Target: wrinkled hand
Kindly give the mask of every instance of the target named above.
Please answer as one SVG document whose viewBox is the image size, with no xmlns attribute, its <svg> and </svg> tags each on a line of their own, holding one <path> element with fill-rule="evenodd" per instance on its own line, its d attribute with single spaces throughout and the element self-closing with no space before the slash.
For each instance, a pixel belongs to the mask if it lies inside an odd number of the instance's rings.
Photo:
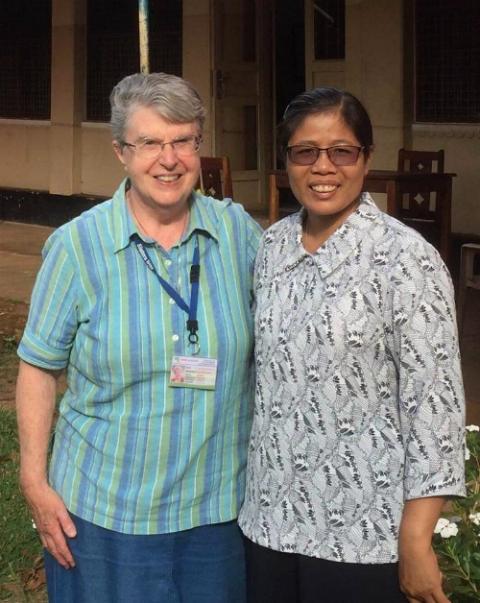
<svg viewBox="0 0 480 603">
<path fill-rule="evenodd" d="M 399 572 L 400 586 L 402 591 L 406 596 L 409 603 L 451 603 L 445 594 L 442 587 L 442 575 L 439 569 L 436 556 L 431 546 L 423 551 L 412 550 L 401 552 L 399 562 Z"/>
<path fill-rule="evenodd" d="M 76 566 L 68 545 L 66 537 L 72 538 L 76 536 L 76 529 L 61 498 L 48 484 L 23 486 L 23 493 L 31 510 L 33 519 L 36 525 L 42 544 L 55 559 L 66 569 Z"/>
</svg>

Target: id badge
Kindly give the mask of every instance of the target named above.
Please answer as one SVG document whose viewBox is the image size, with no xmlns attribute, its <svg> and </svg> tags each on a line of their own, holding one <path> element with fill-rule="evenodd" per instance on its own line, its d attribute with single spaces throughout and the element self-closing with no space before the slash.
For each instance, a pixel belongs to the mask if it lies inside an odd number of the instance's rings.
<svg viewBox="0 0 480 603">
<path fill-rule="evenodd" d="M 169 387 L 184 387 L 201 389 L 214 390 L 215 386 L 217 370 L 217 359 L 194 356 L 174 356 L 172 359 Z"/>
</svg>

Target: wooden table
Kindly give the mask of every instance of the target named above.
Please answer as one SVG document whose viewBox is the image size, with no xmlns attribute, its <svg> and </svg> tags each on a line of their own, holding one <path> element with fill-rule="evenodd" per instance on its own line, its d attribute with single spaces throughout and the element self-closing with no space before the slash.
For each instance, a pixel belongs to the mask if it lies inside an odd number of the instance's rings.
<svg viewBox="0 0 480 603">
<path fill-rule="evenodd" d="M 383 193 L 387 195 L 387 213 L 401 220 L 407 221 L 409 225 L 415 227 L 415 218 L 406 220 L 402 207 L 403 195 L 413 193 L 436 193 L 435 210 L 431 215 L 435 228 L 438 232 L 438 248 L 445 262 L 448 262 L 450 246 L 451 222 L 452 179 L 457 175 L 453 173 L 429 173 L 401 172 L 394 170 L 370 170 L 365 179 L 363 190 L 373 193 Z M 288 178 L 284 170 L 271 170 L 269 174 L 270 195 L 269 202 L 269 218 L 271 224 L 279 219 L 280 208 L 278 190 L 284 188 L 288 188 Z"/>
</svg>

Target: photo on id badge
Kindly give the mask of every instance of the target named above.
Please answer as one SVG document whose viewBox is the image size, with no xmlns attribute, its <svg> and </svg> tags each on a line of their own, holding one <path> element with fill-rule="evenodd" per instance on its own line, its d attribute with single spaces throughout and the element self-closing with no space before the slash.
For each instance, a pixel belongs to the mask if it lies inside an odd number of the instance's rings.
<svg viewBox="0 0 480 603">
<path fill-rule="evenodd" d="M 217 370 L 217 359 L 194 356 L 173 356 L 172 361 L 169 386 L 174 387 L 187 387 L 201 389 L 214 390 Z"/>
</svg>

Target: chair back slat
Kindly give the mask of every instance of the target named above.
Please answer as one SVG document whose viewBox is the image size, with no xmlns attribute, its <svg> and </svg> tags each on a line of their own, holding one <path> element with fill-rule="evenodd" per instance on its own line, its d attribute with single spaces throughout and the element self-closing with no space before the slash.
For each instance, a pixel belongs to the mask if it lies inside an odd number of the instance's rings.
<svg viewBox="0 0 480 603">
<path fill-rule="evenodd" d="M 429 173 L 435 172 L 440 173 L 444 173 L 444 150 L 442 149 L 438 151 L 426 151 L 408 150 L 403 148 L 398 151 L 398 171 Z"/>
<path fill-rule="evenodd" d="M 233 188 L 229 157 L 200 157 L 201 167 L 201 179 L 198 187 L 203 190 L 205 194 L 220 199 L 229 198 L 233 198 Z"/>
<path fill-rule="evenodd" d="M 433 190 L 431 185 L 419 183 L 416 190 L 403 195 L 402 204 L 400 211 L 400 219 L 421 232 L 429 241 L 438 245 L 442 227 L 446 228 L 445 224 L 450 218 L 450 211 L 438 201 L 439 196 L 437 191 Z M 434 151 L 408 150 L 401 148 L 398 153 L 398 171 L 405 172 L 430 174 L 435 173 L 444 173 L 444 150 Z"/>
</svg>

